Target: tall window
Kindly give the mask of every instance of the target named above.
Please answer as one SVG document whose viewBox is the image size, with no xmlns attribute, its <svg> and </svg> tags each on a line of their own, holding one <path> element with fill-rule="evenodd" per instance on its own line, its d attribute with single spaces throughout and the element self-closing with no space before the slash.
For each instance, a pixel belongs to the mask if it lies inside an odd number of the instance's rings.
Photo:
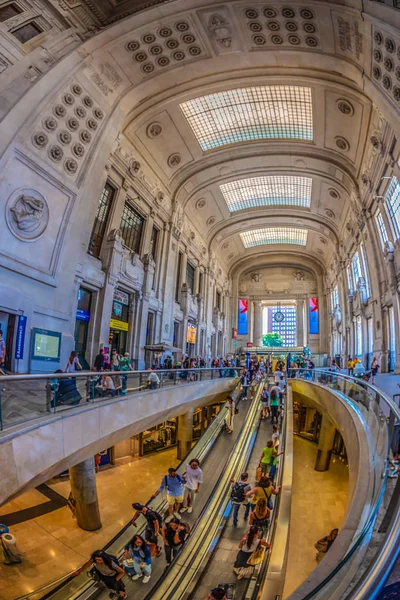
<svg viewBox="0 0 400 600">
<path fill-rule="evenodd" d="M 350 267 L 347 267 L 346 272 L 347 272 L 347 276 L 349 292 L 350 293 L 354 292 L 353 287 L 352 275 Z"/>
<path fill-rule="evenodd" d="M 182 261 L 182 254 L 183 253 L 179 252 L 178 257 L 177 274 L 176 278 L 175 295 L 175 301 L 179 303 L 179 297 L 181 281 Z"/>
<path fill-rule="evenodd" d="M 187 260 L 186 273 L 186 282 L 187 286 L 190 288 L 192 294 L 194 294 L 194 287 L 195 271 L 195 267 L 188 261 Z"/>
<path fill-rule="evenodd" d="M 144 218 L 135 210 L 129 202 L 125 202 L 120 224 L 120 229 L 125 246 L 126 246 L 136 253 L 139 253 L 142 236 L 144 222 Z"/>
<path fill-rule="evenodd" d="M 354 285 L 356 288 L 358 280 L 362 275 L 361 267 L 360 258 L 358 251 L 356 251 L 353 257 L 352 261 L 352 265 L 353 277 Z"/>
<path fill-rule="evenodd" d="M 116 191 L 114 187 L 107 181 L 101 195 L 100 202 L 97 211 L 89 242 L 88 253 L 97 258 L 99 257 L 110 212 L 111 207 Z"/>
<path fill-rule="evenodd" d="M 199 276 L 199 294 L 202 295 L 203 293 L 203 281 L 204 275 L 202 271 L 200 271 Z"/>
<path fill-rule="evenodd" d="M 366 288 L 367 297 L 369 298 L 371 295 L 370 282 L 369 278 L 369 274 L 367 260 L 364 244 L 361 241 L 360 246 L 360 250 L 362 262 L 362 267 Z"/>
<path fill-rule="evenodd" d="M 12 3 L 2 7 L 0 7 L 0 22 L 3 22 L 21 13 L 22 11 L 20 7 L 18 6 L 13 2 Z"/>
<path fill-rule="evenodd" d="M 332 307 L 333 311 L 338 305 L 339 307 L 339 301 L 338 288 L 339 287 L 335 286 L 332 292 Z"/>
<path fill-rule="evenodd" d="M 375 218 L 376 220 L 377 227 L 382 247 L 383 250 L 385 245 L 385 244 L 388 240 L 388 237 L 386 228 L 383 217 L 381 213 L 382 212 L 378 212 Z"/>
<path fill-rule="evenodd" d="M 284 347 L 291 347 L 296 346 L 297 340 L 296 313 L 296 306 L 274 306 L 272 307 L 268 307 L 267 324 L 268 322 L 268 333 L 277 333 L 282 337 Z M 277 321 L 273 316 L 278 312 L 283 313 L 284 317 L 283 321 Z"/>
<path fill-rule="evenodd" d="M 150 241 L 150 247 L 149 251 L 151 255 L 152 254 L 154 261 L 156 261 L 158 248 L 157 246 L 158 244 L 159 230 L 154 226 L 153 225 Z"/>
<path fill-rule="evenodd" d="M 218 290 L 216 293 L 216 306 L 218 310 L 221 310 L 221 294 Z"/>
<path fill-rule="evenodd" d="M 400 184 L 396 177 L 393 178 L 386 192 L 385 197 L 388 214 L 389 214 L 394 235 L 396 239 L 400 237 Z"/>
</svg>

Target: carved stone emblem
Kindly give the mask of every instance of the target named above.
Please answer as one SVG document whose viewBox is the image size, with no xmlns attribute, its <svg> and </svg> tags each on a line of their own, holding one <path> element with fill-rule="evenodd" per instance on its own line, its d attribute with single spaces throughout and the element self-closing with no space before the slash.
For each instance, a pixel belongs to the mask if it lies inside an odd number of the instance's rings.
<svg viewBox="0 0 400 600">
<path fill-rule="evenodd" d="M 258 283 L 259 283 L 262 277 L 262 274 L 260 273 L 254 273 L 250 275 L 253 282 Z"/>
<path fill-rule="evenodd" d="M 305 273 L 302 271 L 297 271 L 293 273 L 294 280 L 297 281 L 304 281 L 305 279 Z"/>
<path fill-rule="evenodd" d="M 155 122 L 150 124 L 147 128 L 146 132 L 148 137 L 150 138 L 154 138 L 159 136 L 162 132 L 162 127 L 160 123 Z"/>
<path fill-rule="evenodd" d="M 212 14 L 209 19 L 209 30 L 212 36 L 217 43 L 222 46 L 226 48 L 230 47 L 232 43 L 231 27 L 224 17 L 218 14 Z"/>
<path fill-rule="evenodd" d="M 47 226 L 49 217 L 49 212 L 47 203 L 44 197 L 37 191 L 30 189 L 20 189 L 13 192 L 8 201 L 6 207 L 6 221 L 9 228 L 14 236 L 23 241 L 32 241 L 38 238 L 45 230 Z"/>
</svg>

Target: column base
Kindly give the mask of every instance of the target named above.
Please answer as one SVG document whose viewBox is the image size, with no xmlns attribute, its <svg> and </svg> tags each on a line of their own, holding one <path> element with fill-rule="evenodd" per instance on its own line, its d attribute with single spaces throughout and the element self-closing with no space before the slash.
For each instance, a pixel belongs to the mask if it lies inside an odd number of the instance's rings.
<svg viewBox="0 0 400 600">
<path fill-rule="evenodd" d="M 190 441 L 186 441 L 182 440 L 182 441 L 178 440 L 177 447 L 177 459 L 181 461 L 188 455 L 191 450 L 192 446 L 192 442 Z"/>
<path fill-rule="evenodd" d="M 322 450 L 318 449 L 316 462 L 314 468 L 315 470 L 320 472 L 329 470 L 330 463 L 332 452 L 332 450 Z"/>
</svg>

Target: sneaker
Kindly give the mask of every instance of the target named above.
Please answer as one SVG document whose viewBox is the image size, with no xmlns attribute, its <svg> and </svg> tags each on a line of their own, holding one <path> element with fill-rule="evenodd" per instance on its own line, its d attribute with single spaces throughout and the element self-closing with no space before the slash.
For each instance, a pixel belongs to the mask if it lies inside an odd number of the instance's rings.
<svg viewBox="0 0 400 600">
<path fill-rule="evenodd" d="M 187 507 L 183 507 L 178 511 L 181 513 L 183 513 L 187 511 L 188 509 Z"/>
<path fill-rule="evenodd" d="M 176 519 L 181 520 L 181 517 L 179 513 L 178 512 L 174 512 L 173 515 L 173 517 L 178 518 Z"/>
<path fill-rule="evenodd" d="M 187 510 L 188 514 L 192 513 L 193 509 L 194 508 L 190 506 Z"/>
<path fill-rule="evenodd" d="M 142 575 L 138 574 L 136 574 L 130 578 L 134 581 L 135 581 L 139 579 Z"/>
<path fill-rule="evenodd" d="M 149 582 L 150 578 L 150 576 L 146 576 L 144 577 L 142 582 L 145 584 L 145 583 Z"/>
</svg>

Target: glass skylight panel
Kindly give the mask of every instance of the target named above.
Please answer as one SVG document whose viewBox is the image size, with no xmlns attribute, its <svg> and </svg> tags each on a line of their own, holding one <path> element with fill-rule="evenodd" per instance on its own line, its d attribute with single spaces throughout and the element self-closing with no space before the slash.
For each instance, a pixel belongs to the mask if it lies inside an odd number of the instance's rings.
<svg viewBox="0 0 400 600">
<path fill-rule="evenodd" d="M 275 176 L 262 176 L 239 180 L 220 185 L 220 189 L 223 195 L 230 212 L 256 207 L 265 206 L 289 205 L 309 208 L 311 203 L 312 179 L 307 177 L 279 175 Z"/>
<path fill-rule="evenodd" d="M 179 105 L 189 124 L 200 146 L 203 151 L 233 143 L 266 139 L 286 139 L 313 140 L 313 117 L 311 88 L 285 85 L 281 86 L 269 86 L 242 88 L 220 92 L 196 98 Z"/>
<path fill-rule="evenodd" d="M 293 244 L 305 246 L 307 242 L 307 230 L 287 227 L 269 227 L 240 233 L 241 239 L 245 248 L 249 248 L 267 244 Z"/>
<path fill-rule="evenodd" d="M 385 195 L 388 210 L 391 220 L 393 230 L 396 238 L 400 236 L 400 184 L 396 177 L 393 177 L 391 182 Z"/>
</svg>

